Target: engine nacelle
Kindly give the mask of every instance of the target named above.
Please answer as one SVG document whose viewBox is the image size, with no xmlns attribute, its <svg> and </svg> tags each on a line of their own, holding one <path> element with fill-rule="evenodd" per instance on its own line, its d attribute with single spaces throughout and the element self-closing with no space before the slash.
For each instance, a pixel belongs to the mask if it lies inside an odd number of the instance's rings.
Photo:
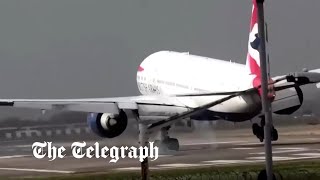
<svg viewBox="0 0 320 180">
<path fill-rule="evenodd" d="M 89 113 L 87 117 L 87 122 L 92 131 L 98 135 L 102 137 L 109 138 L 113 138 L 118 136 L 122 134 L 126 128 L 127 127 L 128 119 L 126 113 L 122 110 L 118 113 L 120 114 L 99 113 Z"/>
<path fill-rule="evenodd" d="M 275 114 L 284 115 L 289 115 L 293 113 L 298 110 L 301 106 L 303 102 L 303 93 L 300 87 L 296 86 L 296 87 L 290 89 L 286 89 L 279 92 L 279 96 L 278 97 L 276 96 L 277 99 L 273 102 L 272 107 L 274 111 Z"/>
</svg>

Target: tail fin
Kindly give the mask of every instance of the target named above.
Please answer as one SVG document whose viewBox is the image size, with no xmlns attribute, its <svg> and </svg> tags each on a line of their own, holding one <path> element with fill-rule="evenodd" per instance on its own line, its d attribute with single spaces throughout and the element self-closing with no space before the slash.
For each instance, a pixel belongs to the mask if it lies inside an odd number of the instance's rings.
<svg viewBox="0 0 320 180">
<path fill-rule="evenodd" d="M 250 75 L 254 75 L 255 77 L 252 82 L 254 87 L 257 87 L 261 85 L 261 77 L 260 62 L 259 45 L 261 40 L 258 35 L 258 9 L 256 0 L 252 0 L 253 7 L 252 8 L 252 12 L 250 26 L 250 31 L 248 43 L 248 50 L 246 62 L 246 67 Z M 273 101 L 275 96 L 274 85 L 272 84 L 273 80 L 269 77 L 268 77 L 270 85 L 268 85 L 268 97 Z M 259 90 L 260 95 L 262 94 L 262 90 L 260 87 Z M 268 71 L 271 70 L 269 66 Z M 269 62 L 269 57 L 268 60 Z"/>
<path fill-rule="evenodd" d="M 250 75 L 256 75 L 256 77 L 260 77 L 260 60 L 258 48 L 259 46 L 260 40 L 258 36 L 258 10 L 256 0 L 252 0 L 253 5 L 252 10 L 251 20 L 250 25 L 250 31 L 248 43 L 248 50 L 246 62 L 246 67 Z"/>
</svg>

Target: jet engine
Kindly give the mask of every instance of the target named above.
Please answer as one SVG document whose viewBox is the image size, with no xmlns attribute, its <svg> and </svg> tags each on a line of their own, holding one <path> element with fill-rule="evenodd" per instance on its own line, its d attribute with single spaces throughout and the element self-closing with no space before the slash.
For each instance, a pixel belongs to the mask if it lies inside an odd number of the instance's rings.
<svg viewBox="0 0 320 180">
<path fill-rule="evenodd" d="M 87 117 L 87 122 L 92 131 L 101 137 L 108 138 L 113 138 L 118 136 L 122 134 L 126 128 L 127 127 L 128 119 L 126 113 L 122 110 L 118 113 L 120 114 L 100 113 L 89 113 Z"/>
<path fill-rule="evenodd" d="M 296 87 L 279 91 L 276 97 L 276 100 L 273 102 L 272 107 L 274 111 L 275 114 L 284 115 L 289 115 L 293 113 L 298 110 L 301 106 L 303 102 L 303 93 L 300 87 L 296 86 Z"/>
</svg>

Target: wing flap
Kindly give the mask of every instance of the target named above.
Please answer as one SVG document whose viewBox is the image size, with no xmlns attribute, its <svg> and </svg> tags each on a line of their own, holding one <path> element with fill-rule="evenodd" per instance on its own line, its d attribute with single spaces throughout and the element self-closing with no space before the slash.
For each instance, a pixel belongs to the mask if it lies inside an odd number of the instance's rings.
<svg viewBox="0 0 320 180">
<path fill-rule="evenodd" d="M 60 102 L 62 103 L 56 103 L 36 102 L 23 102 L 17 101 L 13 103 L 13 107 L 22 108 L 38 109 L 47 110 L 71 111 L 86 112 L 94 112 L 99 113 L 104 112 L 113 113 L 117 113 L 119 112 L 119 108 L 117 104 L 115 103 L 92 103 L 88 102 L 86 103 L 66 103 Z"/>
<path fill-rule="evenodd" d="M 177 97 L 161 96 L 145 96 L 147 97 L 139 96 L 133 96 L 131 97 L 100 98 L 90 99 L 27 99 L 0 99 L 0 106 L 10 106 L 18 108 L 23 108 L 36 109 L 47 110 L 70 111 L 86 112 L 105 113 L 118 113 L 120 109 L 129 110 L 133 110 L 137 109 L 141 110 L 144 114 L 148 115 L 148 112 L 152 112 L 152 114 L 159 114 L 170 115 L 175 112 L 180 112 L 186 109 L 185 105 L 178 101 Z M 163 113 L 163 111 L 168 111 L 168 113 Z"/>
<path fill-rule="evenodd" d="M 128 109 L 133 110 L 138 109 L 138 107 L 137 103 L 133 102 L 118 102 L 117 105 L 119 109 Z"/>
<path fill-rule="evenodd" d="M 178 114 L 176 113 L 181 113 L 186 111 L 190 109 L 191 108 L 176 106 L 159 105 L 153 104 L 138 104 L 139 114 L 139 115 L 144 116 L 172 116 Z"/>
</svg>

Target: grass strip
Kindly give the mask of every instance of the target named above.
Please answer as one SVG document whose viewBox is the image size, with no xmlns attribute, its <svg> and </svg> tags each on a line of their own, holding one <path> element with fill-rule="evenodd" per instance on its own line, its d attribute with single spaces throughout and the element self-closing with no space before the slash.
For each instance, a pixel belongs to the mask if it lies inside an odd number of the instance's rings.
<svg viewBox="0 0 320 180">
<path fill-rule="evenodd" d="M 179 179 L 180 180 L 186 179 L 190 180 L 203 179 L 220 179 L 218 180 L 236 179 L 240 180 L 241 179 L 257 179 L 258 174 L 260 170 L 264 168 L 264 164 L 256 164 L 254 165 L 244 165 L 220 166 L 202 167 L 198 167 L 179 169 L 167 169 L 151 170 L 151 179 L 162 180 Z M 305 161 L 297 161 L 295 162 L 283 162 L 274 164 L 274 172 L 277 179 L 288 179 L 292 180 L 299 179 L 320 179 L 320 162 L 318 161 L 311 162 L 311 161 L 303 162 Z M 16 179 L 57 180 L 103 180 L 108 179 L 112 180 L 135 179 L 140 179 L 140 172 L 131 172 L 109 171 L 104 173 L 80 173 L 64 175 L 55 176 L 29 177 L 13 177 Z M 5 179 L 9 179 L 4 177 L 3 177 Z"/>
</svg>

